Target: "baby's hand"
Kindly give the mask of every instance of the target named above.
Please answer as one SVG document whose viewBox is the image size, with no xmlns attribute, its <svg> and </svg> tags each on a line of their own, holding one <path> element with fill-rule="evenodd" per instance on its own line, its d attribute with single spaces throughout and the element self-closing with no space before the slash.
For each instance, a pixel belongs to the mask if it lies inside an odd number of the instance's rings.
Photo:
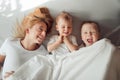
<svg viewBox="0 0 120 80">
<path fill-rule="evenodd" d="M 64 35 L 63 40 L 66 40 L 67 38 L 67 36 L 65 36 Z"/>
<path fill-rule="evenodd" d="M 64 36 L 63 39 L 64 44 L 65 42 L 69 41 L 69 40 L 68 36 Z"/>
<path fill-rule="evenodd" d="M 59 43 L 63 43 L 63 36 L 61 35 L 58 37 L 58 41 Z"/>
<path fill-rule="evenodd" d="M 4 78 L 7 78 L 15 72 L 13 71 L 9 72 L 6 72 Z"/>
</svg>

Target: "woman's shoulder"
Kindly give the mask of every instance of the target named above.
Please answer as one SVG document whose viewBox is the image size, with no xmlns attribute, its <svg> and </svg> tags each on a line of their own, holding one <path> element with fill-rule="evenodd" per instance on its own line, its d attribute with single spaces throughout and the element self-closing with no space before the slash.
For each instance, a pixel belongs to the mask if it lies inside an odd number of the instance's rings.
<svg viewBox="0 0 120 80">
<path fill-rule="evenodd" d="M 9 37 L 4 40 L 9 41 L 15 41 L 19 39 L 20 38 Z"/>
<path fill-rule="evenodd" d="M 8 37 L 8 39 L 7 37 L 1 46 L 1 50 L 4 49 L 6 50 L 8 48 L 9 50 L 10 46 L 11 46 L 15 44 L 16 46 L 16 40 L 17 42 L 16 38 L 10 37 Z"/>
<path fill-rule="evenodd" d="M 20 38 L 9 37 L 7 38 L 6 38 L 4 42 L 6 43 L 7 42 L 12 42 L 20 40 L 18 39 Z"/>
</svg>

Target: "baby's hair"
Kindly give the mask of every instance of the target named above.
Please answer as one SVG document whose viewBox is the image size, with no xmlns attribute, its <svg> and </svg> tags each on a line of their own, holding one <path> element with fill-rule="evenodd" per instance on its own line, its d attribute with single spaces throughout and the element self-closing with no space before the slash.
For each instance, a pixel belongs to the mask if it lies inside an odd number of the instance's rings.
<svg viewBox="0 0 120 80">
<path fill-rule="evenodd" d="M 64 19 L 64 20 L 72 22 L 72 14 L 71 16 L 68 12 L 62 11 L 56 18 L 56 25 L 57 23 L 58 22 L 60 18 Z"/>
<path fill-rule="evenodd" d="M 95 24 L 93 25 L 97 27 L 96 28 L 100 34 L 100 27 L 98 23 L 94 21 L 83 21 L 80 26 L 80 33 L 81 31 L 81 30 L 84 24 Z"/>
</svg>

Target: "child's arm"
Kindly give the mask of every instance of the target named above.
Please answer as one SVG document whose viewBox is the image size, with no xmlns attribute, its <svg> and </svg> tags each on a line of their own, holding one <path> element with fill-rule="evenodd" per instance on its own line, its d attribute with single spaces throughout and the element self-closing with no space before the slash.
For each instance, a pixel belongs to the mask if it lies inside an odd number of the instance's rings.
<svg viewBox="0 0 120 80">
<path fill-rule="evenodd" d="M 14 72 L 15 71 L 9 71 L 11 72 L 6 72 L 4 77 L 5 79 L 12 75 Z"/>
<path fill-rule="evenodd" d="M 58 48 L 58 47 L 63 41 L 62 36 L 60 36 L 59 35 L 58 40 L 57 39 L 54 43 L 48 44 L 47 48 L 48 52 L 50 52 L 57 48 Z"/>
<path fill-rule="evenodd" d="M 5 57 L 6 56 L 0 55 L 0 72 L 2 68 L 4 63 Z M 6 72 L 4 78 L 6 78 L 13 74 L 15 72 L 13 71 L 9 72 Z"/>
<path fill-rule="evenodd" d="M 5 60 L 5 56 L 1 55 L 0 56 L 0 71 L 3 66 L 4 60 Z"/>
<path fill-rule="evenodd" d="M 71 52 L 74 51 L 78 49 L 78 46 L 74 44 L 70 41 L 68 37 L 64 37 L 63 41 L 67 46 Z"/>
</svg>

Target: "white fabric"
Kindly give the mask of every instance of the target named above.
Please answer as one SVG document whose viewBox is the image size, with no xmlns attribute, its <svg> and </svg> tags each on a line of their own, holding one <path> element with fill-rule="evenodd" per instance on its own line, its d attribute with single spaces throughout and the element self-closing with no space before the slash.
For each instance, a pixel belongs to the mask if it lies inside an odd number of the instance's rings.
<svg viewBox="0 0 120 80">
<path fill-rule="evenodd" d="M 2 80 L 2 76 L 1 75 L 2 75 L 0 70 L 0 79 L 1 80 Z"/>
<path fill-rule="evenodd" d="M 20 43 L 20 39 L 9 38 L 7 39 L 6 40 L 3 44 L 0 49 L 0 55 L 5 55 L 6 56 L 5 59 L 3 69 L 3 77 L 5 73 L 6 72 L 15 71 L 16 69 L 32 57 L 39 54 L 44 55 L 48 54 L 48 51 L 41 45 L 39 49 L 32 51 L 25 50 L 21 45 Z"/>
<path fill-rule="evenodd" d="M 81 48 L 77 51 L 70 54 L 60 55 L 62 56 L 58 55 L 54 56 L 55 55 L 42 56 L 40 55 L 33 58 L 26 63 L 17 70 L 16 73 L 15 73 L 8 78 L 6 79 L 9 80 L 103 80 L 105 74 L 107 69 L 107 66 L 111 58 L 112 53 L 114 52 L 115 48 L 107 39 L 102 39 L 92 45 L 88 47 Z"/>
<path fill-rule="evenodd" d="M 70 52 L 70 51 L 67 46 L 63 43 L 61 44 L 59 44 L 61 45 L 50 53 L 54 54 L 65 54 Z M 49 44 L 56 42 L 57 38 L 58 40 L 58 35 L 55 35 L 51 37 L 48 43 Z M 72 35 L 70 35 L 69 38 L 74 45 L 78 45 L 77 42 L 76 37 Z"/>
</svg>

